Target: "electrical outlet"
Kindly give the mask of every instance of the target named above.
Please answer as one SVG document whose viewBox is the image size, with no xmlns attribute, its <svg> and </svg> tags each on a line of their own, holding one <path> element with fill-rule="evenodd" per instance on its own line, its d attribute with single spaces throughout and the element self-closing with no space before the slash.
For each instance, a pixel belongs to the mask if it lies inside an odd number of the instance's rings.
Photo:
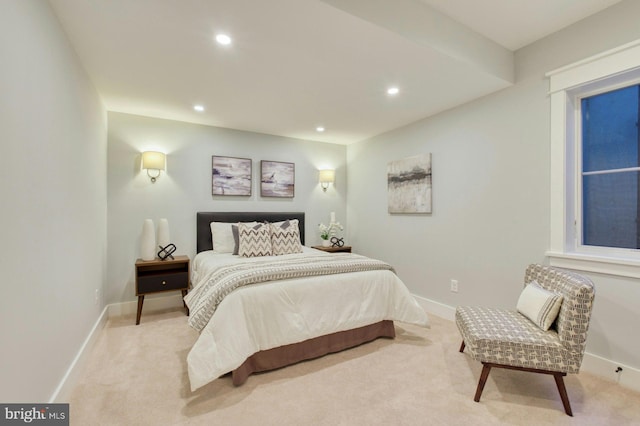
<svg viewBox="0 0 640 426">
<path fill-rule="evenodd" d="M 458 281 L 453 279 L 451 279 L 450 284 L 450 288 L 451 292 L 457 293 L 458 291 Z"/>
<path fill-rule="evenodd" d="M 97 305 L 99 304 L 100 296 L 100 291 L 99 289 L 95 289 L 95 295 L 94 304 Z"/>
</svg>

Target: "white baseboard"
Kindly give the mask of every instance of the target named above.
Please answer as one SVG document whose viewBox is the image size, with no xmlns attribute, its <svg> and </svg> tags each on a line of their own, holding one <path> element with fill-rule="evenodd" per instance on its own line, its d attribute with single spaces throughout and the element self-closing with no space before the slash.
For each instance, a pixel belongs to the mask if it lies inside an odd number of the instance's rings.
<svg viewBox="0 0 640 426">
<path fill-rule="evenodd" d="M 145 297 L 143 307 L 141 318 L 144 318 L 145 312 L 155 311 L 179 307 L 183 305 L 182 295 L 176 294 L 157 296 L 149 296 Z M 129 302 L 122 302 L 109 305 L 109 318 L 117 317 L 127 315 L 135 315 L 137 312 L 137 301 L 131 301 Z"/>
<path fill-rule="evenodd" d="M 581 370 L 615 382 L 626 388 L 640 392 L 640 370 L 601 357 L 587 352 L 585 352 L 581 368 Z M 413 296 L 424 310 L 428 313 L 448 320 L 455 321 L 455 307 L 440 303 L 414 294 Z M 618 367 L 623 370 L 616 372 Z"/>
<path fill-rule="evenodd" d="M 108 306 L 106 306 L 101 313 L 70 365 L 62 379 L 49 400 L 49 403 L 63 403 L 67 402 L 88 360 L 88 357 L 108 319 Z"/>
<path fill-rule="evenodd" d="M 455 321 L 455 308 L 448 305 L 425 298 L 414 294 L 413 296 L 420 305 L 426 312 L 451 321 Z"/>
<path fill-rule="evenodd" d="M 640 392 L 640 370 L 612 361 L 590 353 L 585 353 L 582 364 L 581 370 L 615 382 L 626 388 Z M 619 367 L 622 371 L 615 372 Z"/>
</svg>

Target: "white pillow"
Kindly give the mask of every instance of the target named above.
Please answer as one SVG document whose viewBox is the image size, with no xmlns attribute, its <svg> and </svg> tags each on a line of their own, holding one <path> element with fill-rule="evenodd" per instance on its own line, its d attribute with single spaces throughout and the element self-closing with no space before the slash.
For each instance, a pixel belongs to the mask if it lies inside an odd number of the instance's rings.
<svg viewBox="0 0 640 426">
<path fill-rule="evenodd" d="M 230 253 L 237 254 L 238 246 L 238 242 L 233 232 L 233 226 L 239 223 L 215 222 L 211 222 L 210 224 L 212 236 L 213 249 L 214 253 Z M 258 223 L 254 221 L 255 222 L 245 222 L 250 225 L 254 225 Z"/>
<path fill-rule="evenodd" d="M 536 281 L 533 281 L 525 287 L 520 296 L 517 305 L 517 310 L 522 314 L 528 318 L 544 331 L 548 330 L 555 320 L 559 312 L 563 300 L 563 296 L 555 294 L 541 287 Z"/>
<path fill-rule="evenodd" d="M 218 222 L 211 222 L 210 225 L 212 234 L 213 250 L 216 253 L 232 253 L 234 248 L 234 241 L 232 231 L 232 223 Z"/>
</svg>

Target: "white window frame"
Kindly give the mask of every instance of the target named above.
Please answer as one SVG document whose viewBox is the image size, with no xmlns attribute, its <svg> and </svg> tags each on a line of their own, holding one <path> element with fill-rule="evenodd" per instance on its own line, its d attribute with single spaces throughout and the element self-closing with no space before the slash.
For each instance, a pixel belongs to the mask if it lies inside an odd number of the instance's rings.
<svg viewBox="0 0 640 426">
<path fill-rule="evenodd" d="M 581 233 L 581 157 L 580 100 L 585 97 L 637 83 L 640 79 L 640 39 L 617 48 L 547 73 L 550 83 L 550 186 L 550 247 L 546 254 L 553 266 L 626 277 L 640 278 L 640 250 L 585 246 L 579 241 Z"/>
</svg>

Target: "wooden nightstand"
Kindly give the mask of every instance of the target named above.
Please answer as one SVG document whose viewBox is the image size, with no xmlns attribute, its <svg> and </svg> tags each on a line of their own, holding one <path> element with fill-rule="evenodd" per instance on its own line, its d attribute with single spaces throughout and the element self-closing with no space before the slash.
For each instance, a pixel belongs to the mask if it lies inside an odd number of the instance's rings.
<svg viewBox="0 0 640 426">
<path fill-rule="evenodd" d="M 310 247 L 312 248 L 332 253 L 342 252 L 351 253 L 351 246 L 333 247 L 315 246 Z"/>
<path fill-rule="evenodd" d="M 145 294 L 180 290 L 184 298 L 188 292 L 190 280 L 190 260 L 188 256 L 176 256 L 173 260 L 169 259 L 163 261 L 158 259 L 150 261 L 144 261 L 138 258 L 135 264 L 136 292 L 138 299 L 136 325 L 140 324 L 140 320 Z M 186 304 L 183 303 L 186 309 Z"/>
</svg>

